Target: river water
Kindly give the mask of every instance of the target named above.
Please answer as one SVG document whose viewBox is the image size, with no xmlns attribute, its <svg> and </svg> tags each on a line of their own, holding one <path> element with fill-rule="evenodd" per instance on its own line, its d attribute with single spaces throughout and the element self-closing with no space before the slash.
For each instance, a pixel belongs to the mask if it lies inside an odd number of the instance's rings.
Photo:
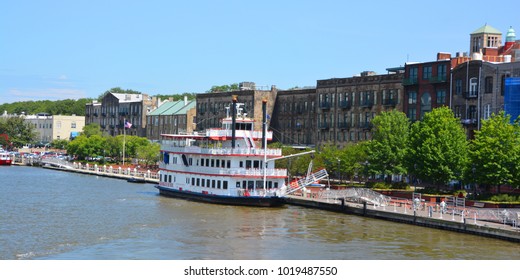
<svg viewBox="0 0 520 280">
<path fill-rule="evenodd" d="M 520 260 L 520 245 L 506 241 L 360 217 L 292 206 L 273 209 L 227 206 L 199 203 L 159 196 L 152 184 L 134 184 L 121 180 L 31 167 L 1 166 L 0 171 L 0 260 L 30 259 L 67 260 L 158 260 L 253 260 L 385 260 L 389 259 L 400 260 L 503 259 Z"/>
</svg>

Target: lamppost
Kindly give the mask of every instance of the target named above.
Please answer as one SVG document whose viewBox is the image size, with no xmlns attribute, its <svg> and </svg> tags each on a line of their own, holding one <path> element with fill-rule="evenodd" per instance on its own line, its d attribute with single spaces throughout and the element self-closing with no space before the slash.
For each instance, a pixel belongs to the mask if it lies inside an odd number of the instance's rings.
<svg viewBox="0 0 520 280">
<path fill-rule="evenodd" d="M 337 175 L 339 182 L 340 185 L 341 183 L 341 161 L 338 157 L 337 159 L 338 167 L 337 171 Z"/>
</svg>

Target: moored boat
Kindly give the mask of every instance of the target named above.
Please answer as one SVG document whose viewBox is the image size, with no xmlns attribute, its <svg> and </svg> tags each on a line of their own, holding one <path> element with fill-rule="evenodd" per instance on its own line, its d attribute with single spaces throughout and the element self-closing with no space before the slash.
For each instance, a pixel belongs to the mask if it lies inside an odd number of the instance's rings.
<svg viewBox="0 0 520 280">
<path fill-rule="evenodd" d="M 12 159 L 9 153 L 4 151 L 0 151 L 0 165 L 11 165 L 12 163 Z"/>
<path fill-rule="evenodd" d="M 235 97 L 232 104 L 227 110 L 227 117 L 222 120 L 222 128 L 211 128 L 200 134 L 184 135 L 163 134 L 161 146 L 160 181 L 156 187 L 161 195 L 220 204 L 269 207 L 282 206 L 285 201 L 284 196 L 289 192 L 286 185 L 287 173 L 286 169 L 275 168 L 274 160 L 283 158 L 281 149 L 271 149 L 266 146 L 267 141 L 272 139 L 272 132 L 265 129 L 266 125 L 265 109 L 266 101 L 263 102 L 263 131 L 254 130 L 254 120 L 248 117 L 243 113 L 242 104 L 237 102 Z M 312 183 L 320 179 L 313 177 Z M 321 171 L 320 176 L 327 173 Z"/>
</svg>

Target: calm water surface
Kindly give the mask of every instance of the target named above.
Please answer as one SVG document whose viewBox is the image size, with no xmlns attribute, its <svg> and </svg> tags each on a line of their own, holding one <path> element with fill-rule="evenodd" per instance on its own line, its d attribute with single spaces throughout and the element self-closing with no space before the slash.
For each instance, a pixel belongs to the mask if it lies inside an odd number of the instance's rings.
<svg viewBox="0 0 520 280">
<path fill-rule="evenodd" d="M 134 184 L 121 180 L 29 167 L 0 167 L 0 259 L 106 260 L 111 259 L 173 259 L 193 260 L 202 259 L 338 259 L 342 260 L 489 259 L 520 259 L 520 245 L 505 241 L 348 215 L 290 206 L 275 209 L 223 206 L 192 202 L 159 196 L 152 184 Z"/>
</svg>

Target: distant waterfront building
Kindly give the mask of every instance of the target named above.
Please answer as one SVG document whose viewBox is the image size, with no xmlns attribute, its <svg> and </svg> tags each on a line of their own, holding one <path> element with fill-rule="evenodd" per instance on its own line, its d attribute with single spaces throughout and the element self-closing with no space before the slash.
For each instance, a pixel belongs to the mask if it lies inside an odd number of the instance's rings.
<svg viewBox="0 0 520 280">
<path fill-rule="evenodd" d="M 161 139 L 160 134 L 190 134 L 194 131 L 196 112 L 196 104 L 195 100 L 187 100 L 186 95 L 184 100 L 174 101 L 170 100 L 163 103 L 156 109 L 147 115 L 147 131 L 146 135 L 149 140 L 156 141 Z"/>
<path fill-rule="evenodd" d="M 403 111 L 403 88 L 402 83 L 404 75 L 402 67 L 388 68 L 389 74 L 378 75 L 371 71 L 362 72 L 360 76 L 345 78 L 334 78 L 317 81 L 316 96 L 316 137 L 315 141 L 316 145 L 322 145 L 328 143 L 343 146 L 350 142 L 357 142 L 371 139 L 372 119 L 378 114 L 384 111 L 396 110 Z"/>
<path fill-rule="evenodd" d="M 453 69 L 452 82 L 453 102 L 452 109 L 456 117 L 460 118 L 463 125 L 466 131 L 468 138 L 473 138 L 476 130 L 480 129 L 482 125 L 482 120 L 489 119 L 493 113 L 498 113 L 507 107 L 506 101 L 504 97 L 506 89 L 506 79 L 513 77 L 520 77 L 520 61 L 507 63 L 496 63 L 480 60 L 472 60 L 458 65 Z"/>
<path fill-rule="evenodd" d="M 279 90 L 276 98 L 276 102 L 273 111 L 271 121 L 271 125 L 273 132 L 273 140 L 287 145 L 300 146 L 314 146 L 317 134 L 316 127 L 316 88 L 311 88 L 301 88 L 289 90 Z"/>
<path fill-rule="evenodd" d="M 85 119 L 87 125 L 91 123 L 98 123 L 101 127 L 102 131 L 112 136 L 122 135 L 124 133 L 142 137 L 146 137 L 146 115 L 157 107 L 157 101 L 155 97 L 150 97 L 146 94 L 113 93 L 109 91 L 103 98 L 101 103 L 95 102 L 86 104 L 86 114 Z M 129 128 L 124 128 L 125 120 L 133 125 Z"/>
<path fill-rule="evenodd" d="M 52 142 L 54 140 L 70 140 L 71 135 L 75 135 L 82 132 L 85 122 L 85 118 L 81 116 L 50 115 L 43 113 L 35 115 L 24 116 L 25 122 L 30 123 L 38 134 L 37 139 L 40 143 L 44 144 Z"/>
<path fill-rule="evenodd" d="M 226 113 L 232 102 L 232 96 L 236 95 L 238 99 L 238 103 L 243 103 L 244 112 L 249 117 L 254 118 L 254 130 L 262 130 L 262 100 L 267 99 L 267 115 L 272 116 L 278 91 L 276 87 L 272 86 L 270 90 L 259 89 L 254 83 L 248 82 L 246 87 L 243 82 L 238 90 L 225 92 L 203 93 L 196 94 L 196 110 L 197 114 L 196 121 L 196 130 L 202 131 L 208 128 L 216 128 L 221 127 L 220 120 L 226 117 Z M 271 119 L 266 121 L 270 125 Z"/>
<path fill-rule="evenodd" d="M 411 121 L 421 120 L 425 113 L 431 112 L 435 108 L 445 106 L 450 107 L 450 86 L 451 64 L 451 55 L 444 53 L 438 53 L 436 61 L 417 63 L 406 63 L 405 68 L 405 77 L 403 81 L 404 93 L 405 100 L 403 110 Z"/>
</svg>

